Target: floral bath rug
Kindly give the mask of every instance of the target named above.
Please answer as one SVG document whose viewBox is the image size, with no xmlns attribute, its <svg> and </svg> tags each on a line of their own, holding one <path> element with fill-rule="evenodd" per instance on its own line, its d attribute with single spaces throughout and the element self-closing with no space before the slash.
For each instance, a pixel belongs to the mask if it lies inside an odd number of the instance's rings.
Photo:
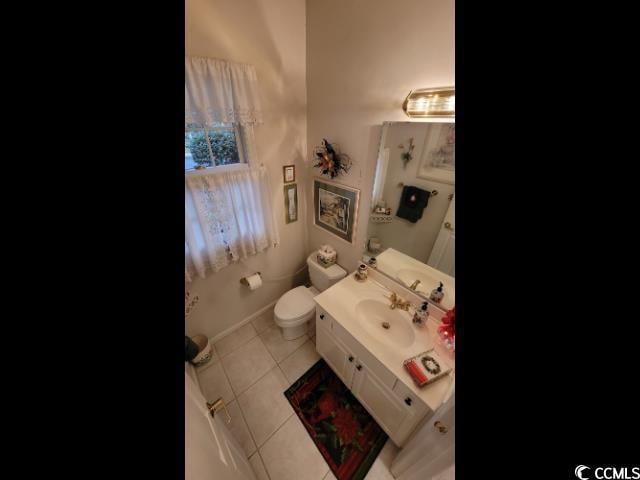
<svg viewBox="0 0 640 480">
<path fill-rule="evenodd" d="M 387 435 L 331 369 L 324 360 L 322 358 L 313 366 L 284 393 L 335 476 L 339 480 L 363 480 L 387 439 Z"/>
</svg>

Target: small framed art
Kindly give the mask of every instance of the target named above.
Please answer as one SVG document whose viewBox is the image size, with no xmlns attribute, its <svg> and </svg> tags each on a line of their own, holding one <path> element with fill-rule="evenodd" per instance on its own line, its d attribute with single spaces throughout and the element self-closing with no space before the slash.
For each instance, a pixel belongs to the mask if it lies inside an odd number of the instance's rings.
<svg viewBox="0 0 640 480">
<path fill-rule="evenodd" d="M 284 185 L 285 207 L 285 219 L 287 224 L 297 221 L 298 217 L 297 189 L 297 184 L 293 183 L 295 184 Z"/>
<path fill-rule="evenodd" d="M 288 166 L 283 166 L 283 171 L 284 183 L 290 183 L 295 181 L 295 165 L 286 165 Z"/>
</svg>

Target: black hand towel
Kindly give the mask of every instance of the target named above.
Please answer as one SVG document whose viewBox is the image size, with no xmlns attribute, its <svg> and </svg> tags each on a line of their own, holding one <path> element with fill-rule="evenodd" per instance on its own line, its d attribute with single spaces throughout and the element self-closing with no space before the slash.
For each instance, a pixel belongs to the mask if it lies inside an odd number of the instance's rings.
<svg viewBox="0 0 640 480">
<path fill-rule="evenodd" d="M 424 209 L 427 205 L 430 193 L 417 187 L 409 186 L 404 186 L 400 203 L 396 216 L 403 218 L 415 224 L 422 216 Z"/>
</svg>

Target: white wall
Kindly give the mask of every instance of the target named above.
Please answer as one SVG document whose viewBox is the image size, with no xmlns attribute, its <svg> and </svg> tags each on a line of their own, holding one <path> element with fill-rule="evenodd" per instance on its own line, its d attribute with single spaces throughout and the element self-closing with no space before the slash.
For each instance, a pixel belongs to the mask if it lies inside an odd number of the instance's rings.
<svg viewBox="0 0 640 480">
<path fill-rule="evenodd" d="M 336 181 L 360 189 L 360 210 L 355 243 L 351 245 L 313 225 L 313 210 L 308 211 L 310 249 L 317 249 L 321 244 L 330 243 L 338 252 L 338 262 L 350 271 L 355 268 L 364 248 L 379 139 L 383 121 L 409 121 L 400 107 L 411 89 L 454 85 L 454 0 L 307 0 L 307 131 L 308 137 L 307 170 L 311 176 L 318 175 L 316 169 L 311 166 L 313 147 L 320 144 L 322 138 L 338 143 L 343 151 L 351 156 L 354 164 L 349 174 L 338 177 Z M 307 202 L 312 205 L 312 193 L 309 188 Z"/>
<path fill-rule="evenodd" d="M 306 270 L 294 278 L 271 282 L 266 281 L 261 289 L 252 292 L 239 283 L 240 278 L 259 270 L 265 278 L 278 278 L 289 275 L 305 265 L 307 255 L 304 200 L 305 172 L 303 163 L 307 150 L 306 119 L 306 101 L 305 0 L 185 0 L 185 36 L 186 54 L 224 59 L 254 65 L 257 70 L 265 122 L 255 128 L 258 157 L 268 166 L 273 192 L 272 201 L 279 224 L 281 242 L 280 246 L 208 275 L 206 279 L 196 279 L 186 287 L 201 298 L 186 324 L 186 334 L 191 336 L 198 333 L 211 337 L 235 325 L 264 306 L 276 300 L 286 291 L 305 280 Z M 299 221 L 286 225 L 285 220 L 282 165 L 295 164 L 300 200 Z"/>
</svg>

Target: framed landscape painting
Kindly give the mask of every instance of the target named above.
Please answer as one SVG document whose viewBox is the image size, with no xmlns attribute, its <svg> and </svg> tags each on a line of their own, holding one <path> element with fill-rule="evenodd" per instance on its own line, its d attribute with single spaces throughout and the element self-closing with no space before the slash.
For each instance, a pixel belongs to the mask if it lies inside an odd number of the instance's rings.
<svg viewBox="0 0 640 480">
<path fill-rule="evenodd" d="M 353 243 L 355 239 L 355 228 L 357 224 L 357 220 L 359 197 L 359 190 L 332 182 L 319 179 L 314 179 L 314 224 L 318 227 L 326 230 L 345 241 Z"/>
<path fill-rule="evenodd" d="M 421 159 L 417 174 L 418 178 L 436 181 L 449 184 L 455 184 L 455 123 L 431 123 L 426 136 Z"/>
</svg>

